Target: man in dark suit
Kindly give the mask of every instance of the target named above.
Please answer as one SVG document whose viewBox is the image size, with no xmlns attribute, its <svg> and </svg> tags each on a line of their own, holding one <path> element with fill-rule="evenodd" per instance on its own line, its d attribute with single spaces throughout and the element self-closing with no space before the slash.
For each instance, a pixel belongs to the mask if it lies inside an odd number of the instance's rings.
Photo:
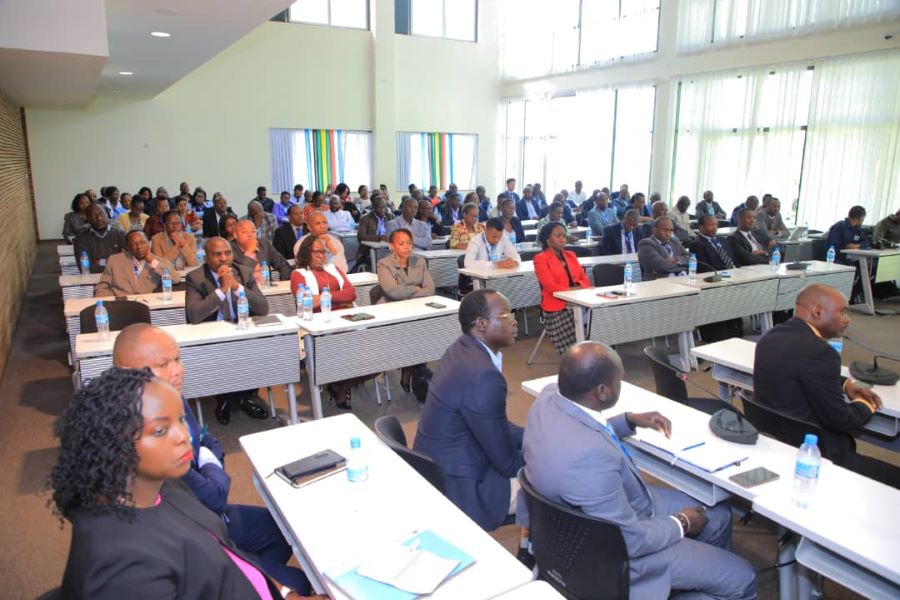
<svg viewBox="0 0 900 600">
<path fill-rule="evenodd" d="M 356 259 L 357 267 L 364 264 L 368 266 L 370 272 L 375 272 L 375 265 L 369 265 L 370 259 L 370 248 L 361 242 L 372 242 L 387 241 L 387 225 L 391 218 L 388 212 L 384 198 L 380 196 L 374 196 L 371 201 L 371 210 L 361 218 L 357 232 L 359 242 Z M 420 208 L 426 204 L 430 207 L 430 202 L 425 201 L 420 204 Z"/>
<path fill-rule="evenodd" d="M 624 213 L 622 220 L 618 223 L 605 227 L 601 244 L 600 254 L 607 255 L 628 254 L 637 252 L 637 246 L 641 239 L 641 234 L 638 227 L 639 219 L 639 215 L 636 210 L 630 209 Z"/>
<path fill-rule="evenodd" d="M 444 472 L 447 496 L 464 512 L 487 531 L 497 529 L 515 509 L 518 485 L 515 479 L 518 470 L 523 466 L 522 445 L 522 428 L 508 422 L 506 414 L 507 384 L 502 372 L 502 349 L 514 343 L 517 331 L 516 322 L 506 297 L 493 290 L 483 289 L 467 293 L 459 307 L 459 318 L 463 333 L 446 351 L 436 368 L 418 426 L 413 448 L 432 458 Z"/>
<path fill-rule="evenodd" d="M 698 230 L 699 234 L 689 247 L 690 252 L 696 255 L 698 263 L 698 272 L 725 270 L 734 268 L 735 264 L 727 247 L 716 235 L 718 226 L 716 217 L 712 215 L 702 214 L 698 220 Z"/>
<path fill-rule="evenodd" d="M 460 204 L 461 197 L 458 192 L 448 193 L 447 201 L 440 205 L 439 210 L 442 226 L 451 227 L 462 220 L 462 208 Z"/>
<path fill-rule="evenodd" d="M 266 508 L 228 503 L 231 479 L 224 469 L 224 452 L 220 443 L 212 433 L 202 430 L 186 400 L 182 396 L 185 423 L 190 434 L 193 456 L 190 470 L 181 478 L 203 505 L 221 518 L 227 525 L 229 534 L 238 548 L 254 555 L 267 575 L 296 591 L 308 591 L 308 581 L 302 571 L 285 565 L 293 554 L 290 547 Z M 118 334 L 113 350 L 113 366 L 134 369 L 150 368 L 155 376 L 169 383 L 181 394 L 184 377 L 184 367 L 180 358 L 180 349 L 174 338 L 162 329 L 145 323 L 129 325 Z"/>
<path fill-rule="evenodd" d="M 900 489 L 900 468 L 857 453 L 853 433 L 869 421 L 882 403 L 877 393 L 841 376 L 841 357 L 826 340 L 840 337 L 850 322 L 847 299 L 836 289 L 820 284 L 811 284 L 797 295 L 793 318 L 767 332 L 756 345 L 753 380 L 756 401 L 797 418 L 817 424 L 822 428 L 821 450 L 824 457 L 843 467 Z"/>
<path fill-rule="evenodd" d="M 523 197 L 520 199 L 517 194 L 509 191 L 505 192 L 508 198 L 513 198 L 516 203 L 516 216 L 521 220 L 536 220 L 545 216 L 547 209 L 543 209 L 540 202 L 537 197 L 533 195 L 533 189 L 527 185 L 523 191 Z"/>
<path fill-rule="evenodd" d="M 726 241 L 735 264 L 740 267 L 749 265 L 766 264 L 770 261 L 769 248 L 775 245 L 776 241 L 769 238 L 767 234 L 759 230 L 753 230 L 755 209 L 748 207 L 740 211 L 737 218 L 738 230 L 729 235 Z"/>
<path fill-rule="evenodd" d="M 206 210 L 203 217 L 203 237 L 206 238 L 221 236 L 223 232 L 221 232 L 219 227 L 221 218 L 230 213 L 234 216 L 234 213 L 228 205 L 227 201 L 224 196 L 220 195 L 213 200 L 213 210 Z"/>
<path fill-rule="evenodd" d="M 654 220 L 652 235 L 641 240 L 638 244 L 638 257 L 643 281 L 649 281 L 659 278 L 679 275 L 686 270 L 689 257 L 679 240 L 672 235 L 674 227 L 670 218 L 662 216 Z"/>
<path fill-rule="evenodd" d="M 235 239 L 232 243 L 233 253 L 233 262 L 246 268 L 252 273 L 258 285 L 261 281 L 260 264 L 265 261 L 270 269 L 278 272 L 281 281 L 286 281 L 290 279 L 292 269 L 283 256 L 276 250 L 271 242 L 264 238 L 258 238 L 255 224 L 249 220 L 240 220 L 237 225 L 235 231 Z"/>
<path fill-rule="evenodd" d="M 287 213 L 288 221 L 276 229 L 273 239 L 272 244 L 277 251 L 286 259 L 294 259 L 293 248 L 297 241 L 303 234 L 303 207 L 298 204 L 292 204 Z"/>
<path fill-rule="evenodd" d="M 236 322 L 238 295 L 243 290 L 248 301 L 251 315 L 267 315 L 269 303 L 261 292 L 251 271 L 244 267 L 233 264 L 233 251 L 231 246 L 224 238 L 214 237 L 207 240 L 204 247 L 206 254 L 204 266 L 190 272 L 185 280 L 185 306 L 187 322 L 194 324 L 206 321 L 226 320 Z M 230 421 L 230 405 L 232 401 L 239 402 L 242 409 L 249 417 L 263 419 L 268 416 L 268 411 L 256 395 L 256 389 L 219 395 L 216 416 L 223 425 Z"/>
</svg>

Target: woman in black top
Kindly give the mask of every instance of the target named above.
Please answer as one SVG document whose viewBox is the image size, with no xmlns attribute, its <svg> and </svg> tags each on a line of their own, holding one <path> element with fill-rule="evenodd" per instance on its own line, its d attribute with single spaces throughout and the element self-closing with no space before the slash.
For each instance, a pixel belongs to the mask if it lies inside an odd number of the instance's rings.
<svg viewBox="0 0 900 600">
<path fill-rule="evenodd" d="M 80 193 L 75 195 L 71 203 L 71 212 L 65 214 L 64 221 L 63 236 L 66 242 L 71 244 L 76 236 L 89 228 L 86 217 L 87 208 L 91 205 L 91 199 L 84 193 Z"/>
</svg>

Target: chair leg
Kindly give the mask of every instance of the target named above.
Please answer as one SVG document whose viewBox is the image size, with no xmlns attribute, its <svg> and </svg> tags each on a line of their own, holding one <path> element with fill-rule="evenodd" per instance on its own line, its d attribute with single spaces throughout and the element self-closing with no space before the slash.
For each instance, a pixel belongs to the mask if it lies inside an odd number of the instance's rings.
<svg viewBox="0 0 900 600">
<path fill-rule="evenodd" d="M 528 319 L 527 308 L 522 308 L 521 311 L 523 322 L 523 326 L 525 333 L 526 336 L 529 335 L 528 324 Z"/>
<path fill-rule="evenodd" d="M 382 375 L 388 402 L 392 401 L 391 393 L 388 376 L 388 372 L 384 372 Z"/>
<path fill-rule="evenodd" d="M 200 398 L 195 398 L 196 413 L 197 419 L 200 427 L 203 427 L 204 423 L 201 403 L 200 402 Z"/>
<path fill-rule="evenodd" d="M 540 346 L 546 335 L 546 330 L 543 330 L 541 333 L 527 362 L 528 366 L 532 364 L 535 356 Z"/>
<path fill-rule="evenodd" d="M 267 386 L 266 389 L 270 412 L 270 417 L 273 418 L 276 416 L 276 412 L 273 397 L 272 390 L 271 386 Z"/>
<path fill-rule="evenodd" d="M 379 383 L 378 384 L 378 379 L 377 377 L 373 379 L 373 384 L 375 389 L 376 395 L 376 401 L 379 406 L 382 405 L 382 401 L 381 397 Z"/>
</svg>

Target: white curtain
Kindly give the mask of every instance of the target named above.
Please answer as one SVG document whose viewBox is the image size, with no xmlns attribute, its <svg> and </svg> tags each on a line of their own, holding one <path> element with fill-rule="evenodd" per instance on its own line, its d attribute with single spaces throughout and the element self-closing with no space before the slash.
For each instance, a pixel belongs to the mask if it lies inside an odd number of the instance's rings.
<svg viewBox="0 0 900 600">
<path fill-rule="evenodd" d="M 291 130 L 279 129 L 270 129 L 270 150 L 271 190 L 274 194 L 286 190 L 291 190 L 293 186 L 293 168 L 292 135 Z"/>
<path fill-rule="evenodd" d="M 845 217 L 850 207 L 859 203 L 867 209 L 866 221 L 871 224 L 896 210 L 900 203 L 900 51 L 829 61 L 816 68 L 816 80 L 813 90 L 804 173 L 799 208 L 800 222 L 808 221 L 815 228 L 822 229 Z"/>
<path fill-rule="evenodd" d="M 619 89 L 617 96 L 615 126 L 615 146 L 612 150 L 615 157 L 613 171 L 609 179 L 611 191 L 617 189 L 623 184 L 628 184 L 631 192 L 644 191 L 648 197 L 652 191 L 649 187 L 653 138 L 654 111 L 656 86 L 641 86 Z"/>
<path fill-rule="evenodd" d="M 338 145 L 335 149 L 337 170 L 335 174 L 337 182 L 320 182 L 317 178 L 317 160 L 323 160 L 317 155 L 313 129 L 270 129 L 270 146 L 273 189 L 277 193 L 291 190 L 295 184 L 299 183 L 312 190 L 323 189 L 327 183 L 345 182 L 353 189 L 363 184 L 371 187 L 373 179 L 372 156 L 372 134 L 368 132 L 339 130 L 337 133 Z"/>
<path fill-rule="evenodd" d="M 678 50 L 684 52 L 700 50 L 713 44 L 717 45 L 779 38 L 808 33 L 812 31 L 832 29 L 897 18 L 900 14 L 900 3 L 896 0 L 681 0 L 679 7 L 678 30 Z"/>
<path fill-rule="evenodd" d="M 611 167 L 615 89 L 583 91 L 575 95 L 552 98 L 550 104 L 546 160 L 547 170 L 545 192 L 554 194 L 562 189 L 573 190 L 575 180 L 582 180 L 588 194 L 593 189 L 609 185 Z"/>
<path fill-rule="evenodd" d="M 459 190 L 472 190 L 476 187 L 478 158 L 478 135 L 451 134 L 451 169 L 450 173 L 451 181 L 457 184 Z"/>
<path fill-rule="evenodd" d="M 739 73 L 712 74 L 680 81 L 674 150 L 671 199 L 687 194 L 695 203 L 706 189 L 712 189 L 718 202 L 727 210 L 743 201 L 748 195 L 770 193 L 780 199 L 784 216 L 790 215 L 798 195 L 809 100 L 813 72 L 805 64 Z"/>
<path fill-rule="evenodd" d="M 360 185 L 367 185 L 371 190 L 373 187 L 372 134 L 368 132 L 345 131 L 340 139 L 343 159 L 340 164 L 341 168 L 339 179 L 349 185 L 354 192 Z"/>
</svg>

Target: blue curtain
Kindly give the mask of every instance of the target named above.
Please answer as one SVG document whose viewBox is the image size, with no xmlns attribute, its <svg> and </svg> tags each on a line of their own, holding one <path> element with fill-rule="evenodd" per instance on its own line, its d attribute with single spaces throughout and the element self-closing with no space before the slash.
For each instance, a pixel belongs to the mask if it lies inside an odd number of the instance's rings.
<svg viewBox="0 0 900 600">
<path fill-rule="evenodd" d="M 271 181 L 272 185 L 269 191 L 275 194 L 293 189 L 293 182 L 292 171 L 293 167 L 292 144 L 294 131 L 287 129 L 270 129 L 270 143 L 271 155 L 270 159 Z"/>
</svg>

